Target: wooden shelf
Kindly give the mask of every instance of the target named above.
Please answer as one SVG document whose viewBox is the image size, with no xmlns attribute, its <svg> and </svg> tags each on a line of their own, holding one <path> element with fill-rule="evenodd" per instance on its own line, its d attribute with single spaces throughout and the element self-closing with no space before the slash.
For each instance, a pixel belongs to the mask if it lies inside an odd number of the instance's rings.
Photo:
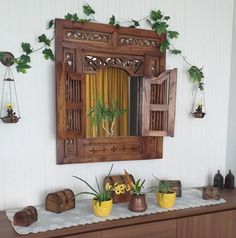
<svg viewBox="0 0 236 238">
<path fill-rule="evenodd" d="M 222 237 L 231 238 L 235 237 L 236 231 L 234 224 L 236 216 L 236 189 L 231 190 L 222 190 L 222 196 L 227 202 L 223 204 L 210 206 L 179 210 L 135 217 L 97 223 L 96 224 L 84 225 L 57 230 L 21 236 L 16 233 L 8 220 L 4 211 L 0 212 L 0 231 L 1 237 L 8 238 L 17 238 L 21 237 L 30 238 L 36 238 L 63 237 L 74 238 L 78 237 L 83 238 L 90 238 L 94 237 L 105 238 L 111 237 L 112 233 L 112 238 L 131 237 L 139 238 L 144 237 L 154 237 L 153 234 L 155 234 L 155 238 L 184 238 L 182 237 L 211 238 Z M 191 230 L 186 228 L 192 226 Z M 199 233 L 202 236 L 198 236 Z"/>
</svg>

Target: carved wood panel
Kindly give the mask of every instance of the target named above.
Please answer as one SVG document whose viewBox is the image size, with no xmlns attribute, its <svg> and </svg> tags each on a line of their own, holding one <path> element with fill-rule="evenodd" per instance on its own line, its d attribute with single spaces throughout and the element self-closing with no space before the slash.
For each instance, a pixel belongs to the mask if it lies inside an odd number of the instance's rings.
<svg viewBox="0 0 236 238">
<path fill-rule="evenodd" d="M 76 74 L 94 73 L 99 69 L 103 67 L 118 67 L 124 69 L 132 76 L 156 76 L 162 72 L 165 68 L 165 55 L 159 51 L 159 46 L 165 39 L 165 35 L 157 36 L 155 32 L 147 30 L 133 29 L 122 27 L 118 29 L 108 25 L 92 23 L 79 24 L 66 20 L 56 19 L 56 61 L 64 63 L 70 70 Z M 58 136 L 57 141 L 57 164 L 75 163 L 96 162 L 102 161 L 125 160 L 148 159 L 162 158 L 163 142 L 163 137 L 127 137 L 105 138 L 77 138 L 85 133 L 83 133 L 85 113 L 83 105 L 87 97 L 83 94 L 85 90 L 81 84 L 84 84 L 83 77 L 79 79 L 75 77 L 65 81 L 65 99 L 64 103 L 65 110 L 64 117 L 60 121 L 61 110 L 63 103 L 60 99 L 61 92 L 57 85 L 57 127 L 62 126 L 67 132 L 63 132 L 63 137 Z M 138 107 L 141 108 L 142 97 L 139 97 Z M 139 91 L 142 92 L 142 84 L 140 84 Z"/>
<path fill-rule="evenodd" d="M 85 55 L 83 58 L 83 69 L 84 73 L 95 73 L 95 71 L 103 67 L 117 67 L 125 70 L 130 73 L 130 75 L 136 76 L 140 76 L 143 75 L 144 69 L 144 58 L 142 57 L 126 56 L 116 55 L 112 54 L 114 55 L 101 56 L 91 55 Z"/>
</svg>

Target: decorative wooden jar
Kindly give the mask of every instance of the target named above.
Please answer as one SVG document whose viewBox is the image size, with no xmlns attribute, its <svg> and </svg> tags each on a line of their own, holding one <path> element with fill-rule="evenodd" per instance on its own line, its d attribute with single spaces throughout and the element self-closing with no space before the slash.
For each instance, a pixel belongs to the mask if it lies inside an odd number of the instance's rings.
<svg viewBox="0 0 236 238">
<path fill-rule="evenodd" d="M 74 194 L 72 190 L 70 189 L 66 189 L 51 193 L 50 193 L 47 195 L 45 203 L 45 209 L 52 212 L 59 213 L 75 208 L 75 203 Z"/>
<path fill-rule="evenodd" d="M 172 191 L 176 192 L 176 197 L 181 197 L 182 195 L 182 190 L 181 181 L 179 180 L 160 180 L 164 182 L 168 182 L 172 185 L 171 186 Z"/>
<path fill-rule="evenodd" d="M 13 225 L 18 226 L 26 227 L 35 222 L 38 220 L 38 214 L 36 208 L 32 206 L 27 206 L 29 207 L 26 207 L 20 211 L 15 213 L 13 219 Z"/>
<path fill-rule="evenodd" d="M 219 187 L 215 187 L 207 186 L 208 187 L 203 187 L 202 190 L 202 198 L 205 200 L 213 199 L 218 200 L 220 200 L 220 189 Z"/>
<path fill-rule="evenodd" d="M 128 202 L 130 199 L 130 188 L 126 180 L 124 175 L 117 175 L 113 176 L 105 177 L 104 181 L 104 185 L 108 184 L 112 186 L 114 188 L 113 194 L 112 192 L 113 203 L 119 203 Z M 133 183 L 135 182 L 133 177 L 134 176 L 130 175 L 130 179 L 131 179 Z"/>
</svg>

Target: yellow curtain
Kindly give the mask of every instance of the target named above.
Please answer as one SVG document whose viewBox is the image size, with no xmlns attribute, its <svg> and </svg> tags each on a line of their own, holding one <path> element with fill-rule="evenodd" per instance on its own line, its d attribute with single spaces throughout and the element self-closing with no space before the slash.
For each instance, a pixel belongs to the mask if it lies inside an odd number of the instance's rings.
<svg viewBox="0 0 236 238">
<path fill-rule="evenodd" d="M 98 71 L 94 75 L 90 74 L 86 74 L 86 115 L 94 105 L 97 98 L 102 99 L 105 104 L 110 105 L 117 99 L 119 109 L 127 109 L 127 110 L 116 122 L 114 128 L 114 136 L 128 136 L 128 86 L 129 88 L 128 81 L 129 76 L 127 72 L 121 69 L 117 68 L 105 68 Z M 97 128 L 91 125 L 90 118 L 86 116 L 86 137 L 93 137 L 100 136 L 104 137 L 109 136 L 102 127 Z"/>
</svg>

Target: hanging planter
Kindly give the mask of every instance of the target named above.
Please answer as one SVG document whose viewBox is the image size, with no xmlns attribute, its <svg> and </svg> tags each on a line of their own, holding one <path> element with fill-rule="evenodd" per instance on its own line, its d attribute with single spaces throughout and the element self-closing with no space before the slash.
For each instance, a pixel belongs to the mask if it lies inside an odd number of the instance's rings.
<svg viewBox="0 0 236 238">
<path fill-rule="evenodd" d="M 4 52 L 4 56 L 1 60 L 1 62 L 5 67 L 6 65 L 6 69 L 3 80 L 2 93 L 1 103 L 0 114 L 0 119 L 5 123 L 17 123 L 20 118 L 20 115 L 18 102 L 16 89 L 15 82 L 11 69 L 11 67 L 14 63 L 14 56 L 9 52 Z"/>
<path fill-rule="evenodd" d="M 205 97 L 204 88 L 204 84 L 202 83 L 198 83 L 194 88 L 194 99 L 192 107 L 192 116 L 195 118 L 204 118 L 204 117 L 206 114 Z"/>
</svg>

